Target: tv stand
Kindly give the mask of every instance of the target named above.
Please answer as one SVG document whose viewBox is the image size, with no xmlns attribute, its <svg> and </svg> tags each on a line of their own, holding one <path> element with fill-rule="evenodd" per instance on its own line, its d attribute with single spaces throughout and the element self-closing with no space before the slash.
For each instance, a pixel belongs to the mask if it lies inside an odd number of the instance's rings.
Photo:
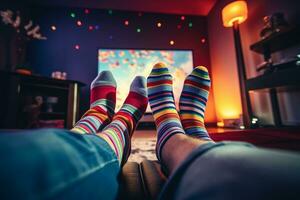
<svg viewBox="0 0 300 200">
<path fill-rule="evenodd" d="M 78 81 L 66 80 L 61 80 L 45 77 L 33 75 L 24 75 L 13 72 L 0 71 L 0 89 L 1 93 L 0 108 L 0 128 L 11 129 L 36 128 L 52 127 L 55 128 L 71 128 L 78 119 L 78 110 L 80 91 L 80 87 L 86 85 Z"/>
</svg>

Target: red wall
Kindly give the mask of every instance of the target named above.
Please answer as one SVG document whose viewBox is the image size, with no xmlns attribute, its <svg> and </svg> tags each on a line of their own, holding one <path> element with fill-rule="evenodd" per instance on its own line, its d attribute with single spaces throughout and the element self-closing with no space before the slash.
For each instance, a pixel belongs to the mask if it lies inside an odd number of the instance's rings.
<svg viewBox="0 0 300 200">
<path fill-rule="evenodd" d="M 240 97 L 240 93 L 235 56 L 234 47 L 233 34 L 231 28 L 224 28 L 222 24 L 221 14 L 222 8 L 233 0 L 219 0 L 211 11 L 208 16 L 209 42 L 210 46 L 211 68 L 213 75 L 213 85 L 217 118 L 220 120 L 226 118 L 236 117 L 242 113 Z M 262 18 L 275 12 L 283 12 L 289 23 L 294 25 L 299 24 L 300 12 L 299 13 L 300 4 L 300 0 L 287 0 L 283 1 L 265 0 L 247 0 L 249 15 L 247 21 L 241 24 L 241 34 L 246 67 L 248 78 L 257 76 L 258 74 L 255 67 L 263 61 L 262 56 L 250 51 L 249 46 L 260 39 L 259 34 L 263 26 Z M 300 94 L 296 91 L 292 91 L 282 90 L 279 95 L 279 99 L 281 107 L 281 113 L 283 120 L 286 124 L 295 123 L 299 123 L 300 119 L 300 108 L 299 104 Z M 254 109 L 254 114 L 258 116 L 265 124 L 273 124 L 270 102 L 266 91 L 252 93 L 252 105 Z M 300 52 L 298 45 L 296 47 L 275 55 L 274 62 L 284 57 L 294 56 Z"/>
</svg>

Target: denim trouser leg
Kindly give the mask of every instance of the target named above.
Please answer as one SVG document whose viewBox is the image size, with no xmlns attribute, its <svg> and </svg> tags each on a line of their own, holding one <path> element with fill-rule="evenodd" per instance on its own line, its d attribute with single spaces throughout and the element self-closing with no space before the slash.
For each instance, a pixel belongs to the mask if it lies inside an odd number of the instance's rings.
<svg viewBox="0 0 300 200">
<path fill-rule="evenodd" d="M 235 200 L 285 200 L 299 199 L 300 195 L 300 154 L 293 152 L 275 150 L 260 148 L 256 148 L 248 143 L 230 142 L 221 142 L 219 143 L 209 143 L 202 145 L 192 153 L 188 157 L 168 180 L 161 195 L 160 199 L 173 199 L 180 200 L 184 199 L 195 200 L 201 199 L 208 200 L 222 200 L 226 199 Z"/>
<path fill-rule="evenodd" d="M 1 199 L 90 199 L 115 199 L 117 194 L 118 188 L 117 178 L 120 168 L 116 155 L 105 141 L 94 135 L 83 135 L 74 133 L 66 130 L 54 129 L 40 129 L 17 132 L 0 132 L 0 187 Z"/>
</svg>

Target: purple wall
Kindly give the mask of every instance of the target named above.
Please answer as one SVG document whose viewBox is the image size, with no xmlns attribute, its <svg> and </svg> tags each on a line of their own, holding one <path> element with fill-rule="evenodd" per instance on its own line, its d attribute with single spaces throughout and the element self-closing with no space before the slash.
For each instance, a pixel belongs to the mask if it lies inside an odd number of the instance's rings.
<svg viewBox="0 0 300 200">
<path fill-rule="evenodd" d="M 90 14 L 85 14 L 84 9 L 58 8 L 48 8 L 42 9 L 37 9 L 38 23 L 42 25 L 42 31 L 49 39 L 45 41 L 33 41 L 30 46 L 29 53 L 29 61 L 35 72 L 46 76 L 50 76 L 51 72 L 56 70 L 68 72 L 68 79 L 80 80 L 88 85 L 97 74 L 97 52 L 98 48 L 131 48 L 154 49 L 192 49 L 194 54 L 194 65 L 203 65 L 210 69 L 210 61 L 207 41 L 207 24 L 206 17 L 192 16 L 185 16 L 185 20 L 181 20 L 181 15 L 152 14 L 144 13 L 140 16 L 138 12 L 112 11 L 111 15 L 107 10 L 89 10 Z M 207 121 L 212 122 L 216 121 L 215 118 L 213 95 L 211 95 L 207 111 Z M 88 102 L 89 88 L 84 87 L 81 102 L 81 109 L 84 110 L 88 107 Z M 77 19 L 83 22 L 83 26 L 79 27 L 76 24 Z M 174 39 L 175 45 L 171 46 L 168 42 Z M 90 31 L 87 29 L 89 25 L 93 26 L 94 30 Z M 70 15 L 71 11 L 77 16 L 73 19 Z M 162 27 L 158 28 L 155 24 L 162 22 Z M 125 20 L 129 20 L 129 26 L 124 25 Z M 51 31 L 51 26 L 56 26 L 56 31 Z M 76 51 L 74 47 L 80 44 L 80 49 Z M 202 38 L 206 39 L 205 43 L 200 42 Z M 141 29 L 140 33 L 136 32 L 137 28 Z M 193 27 L 188 27 L 191 21 Z M 182 25 L 179 30 L 177 25 Z M 100 26 L 96 31 L 95 26 Z"/>
</svg>

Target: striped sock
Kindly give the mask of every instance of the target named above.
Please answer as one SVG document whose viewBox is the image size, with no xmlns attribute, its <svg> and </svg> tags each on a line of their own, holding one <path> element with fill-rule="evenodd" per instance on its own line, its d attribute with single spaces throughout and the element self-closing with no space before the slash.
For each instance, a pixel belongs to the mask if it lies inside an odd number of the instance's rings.
<svg viewBox="0 0 300 200">
<path fill-rule="evenodd" d="M 199 67 L 194 68 L 193 72 L 185 79 L 183 90 L 180 99 L 179 103 L 180 111 L 180 118 L 186 134 L 195 137 L 200 138 L 206 140 L 212 140 L 208 134 L 204 124 L 204 114 L 209 93 L 211 83 L 208 72 L 206 68 L 202 66 L 197 66 Z"/>
<path fill-rule="evenodd" d="M 111 72 L 109 71 L 101 71 L 95 79 L 91 84 L 91 88 L 90 103 L 91 103 L 90 108 L 76 124 L 71 131 L 73 131 L 84 134 L 85 133 L 95 133 L 102 130 L 111 120 L 111 119 L 114 114 L 115 105 L 116 99 L 116 82 Z"/>
<path fill-rule="evenodd" d="M 176 109 L 174 100 L 172 84 L 172 77 L 169 72 L 166 66 L 162 63 L 157 63 L 153 68 L 147 80 L 148 94 L 149 101 L 152 111 L 157 129 L 158 135 L 156 149 L 157 158 L 161 161 L 161 155 L 163 146 L 170 137 L 175 134 L 184 134 L 184 132 L 180 120 L 179 116 Z"/>
<path fill-rule="evenodd" d="M 148 103 L 146 85 L 146 81 L 144 77 L 139 76 L 134 79 L 131 85 L 129 94 L 126 99 L 121 109 L 117 112 L 112 121 L 102 132 L 97 135 L 103 138 L 112 148 L 116 154 L 121 164 L 124 164 L 127 160 L 130 154 L 131 150 L 131 137 L 135 129 L 138 122 L 143 115 L 146 109 Z"/>
</svg>

